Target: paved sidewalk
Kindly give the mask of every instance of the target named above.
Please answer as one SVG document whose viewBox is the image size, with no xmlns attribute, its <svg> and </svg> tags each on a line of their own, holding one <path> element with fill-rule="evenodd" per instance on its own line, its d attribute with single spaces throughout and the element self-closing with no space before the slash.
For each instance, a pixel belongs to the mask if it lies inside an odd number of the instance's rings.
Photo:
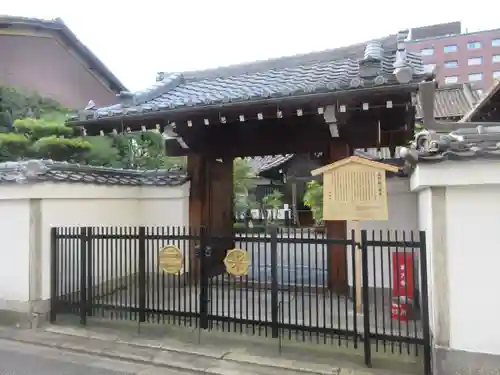
<svg viewBox="0 0 500 375">
<path fill-rule="evenodd" d="M 126 361 L 145 364 L 193 373 L 216 375 L 302 375 L 307 374 L 330 375 L 351 375 L 392 374 L 386 370 L 374 370 L 346 364 L 324 356 L 304 359 L 297 353 L 273 353 L 263 344 L 261 349 L 254 347 L 235 347 L 226 341 L 225 345 L 210 338 L 203 338 L 199 344 L 190 342 L 162 334 L 135 334 L 127 328 L 91 327 L 90 329 L 62 325 L 56 325 L 34 330 L 25 330 L 9 328 L 0 328 L 0 338 L 26 343 L 56 348 L 67 351 L 82 353 Z"/>
</svg>

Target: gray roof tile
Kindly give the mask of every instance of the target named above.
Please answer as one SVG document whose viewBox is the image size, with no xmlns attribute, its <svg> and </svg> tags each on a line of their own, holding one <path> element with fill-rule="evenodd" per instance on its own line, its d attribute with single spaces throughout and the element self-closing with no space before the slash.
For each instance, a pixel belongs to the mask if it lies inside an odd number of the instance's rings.
<svg viewBox="0 0 500 375">
<path fill-rule="evenodd" d="M 93 120 L 101 118 L 131 116 L 154 112 L 164 112 L 172 109 L 249 101 L 270 98 L 297 96 L 312 93 L 330 92 L 376 86 L 398 84 L 393 73 L 397 55 L 397 38 L 403 38 L 405 34 L 401 33 L 384 39 L 324 52 L 278 59 L 243 65 L 189 73 L 163 74 L 160 81 L 150 88 L 133 94 L 124 92 L 120 97 L 121 103 L 109 107 L 87 110 L 72 118 L 74 120 Z M 425 74 L 420 54 L 402 51 L 400 56 L 404 65 L 412 67 L 414 81 L 420 81 Z"/>
<path fill-rule="evenodd" d="M 460 118 L 468 112 L 481 100 L 481 96 L 477 90 L 471 88 L 469 84 L 458 84 L 441 87 L 436 90 L 434 113 L 434 117 L 438 119 L 455 118 Z M 419 96 L 417 96 L 416 117 L 418 119 L 422 118 L 422 110 Z"/>
<path fill-rule="evenodd" d="M 484 117 L 488 117 L 488 109 L 489 105 L 493 102 L 500 102 L 500 80 L 495 82 L 495 83 L 490 89 L 482 98 L 481 100 L 476 103 L 474 107 L 469 110 L 463 117 L 459 122 L 483 121 L 487 121 L 488 120 Z"/>
<path fill-rule="evenodd" d="M 283 164 L 294 156 L 294 154 L 287 154 L 285 155 L 272 155 L 255 157 L 249 158 L 245 158 L 245 159 L 252 169 L 258 174 Z"/>
<path fill-rule="evenodd" d="M 402 147 L 396 147 L 393 155 L 389 147 L 380 147 L 382 148 L 377 148 L 355 149 L 353 153 L 357 156 L 363 157 L 375 160 L 387 160 L 400 159 L 400 151 Z"/>
<path fill-rule="evenodd" d="M 184 184 L 188 179 L 187 174 L 181 171 L 167 170 L 132 170 L 71 164 L 64 162 L 57 162 L 49 160 L 29 160 L 25 161 L 0 163 L 0 183 L 22 183 L 55 182 L 77 183 L 107 185 L 142 186 L 176 186 Z"/>
<path fill-rule="evenodd" d="M 416 134 L 415 138 L 409 147 L 403 148 L 400 152 L 405 161 L 408 168 L 413 169 L 418 162 L 438 162 L 448 160 L 471 160 L 479 158 L 500 158 L 500 122 L 499 125 L 486 127 L 479 124 L 476 128 L 466 128 L 458 129 L 447 134 L 438 134 L 435 132 L 426 130 Z"/>
<path fill-rule="evenodd" d="M 284 155 L 271 155 L 256 157 L 250 157 L 245 159 L 255 172 L 258 174 L 282 165 L 293 158 L 295 154 L 288 154 Z M 375 160 L 392 160 L 401 158 L 400 151 L 403 147 L 397 147 L 393 156 L 390 150 L 388 147 L 383 147 L 381 148 L 376 148 L 356 149 L 354 152 L 355 155 Z"/>
</svg>

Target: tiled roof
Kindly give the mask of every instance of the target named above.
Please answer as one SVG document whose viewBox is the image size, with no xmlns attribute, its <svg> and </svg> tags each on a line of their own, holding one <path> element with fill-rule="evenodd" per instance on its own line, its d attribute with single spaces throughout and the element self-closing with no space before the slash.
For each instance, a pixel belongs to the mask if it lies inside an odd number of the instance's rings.
<svg viewBox="0 0 500 375">
<path fill-rule="evenodd" d="M 356 149 L 354 151 L 354 155 L 371 159 L 376 160 L 386 160 L 401 159 L 400 151 L 403 147 L 396 147 L 393 155 L 389 147 L 382 147 L 378 148 Z"/>
<path fill-rule="evenodd" d="M 188 179 L 187 175 L 183 172 L 170 170 L 146 170 L 142 171 L 102 167 L 88 166 L 48 160 L 28 160 L 17 162 L 8 162 L 0 163 L 0 183 L 19 183 L 52 182 L 81 183 L 88 184 L 111 185 L 140 186 L 176 186 L 184 184 Z"/>
<path fill-rule="evenodd" d="M 497 81 L 481 100 L 476 103 L 476 105 L 467 112 L 464 115 L 460 122 L 480 121 L 484 120 L 481 117 L 481 113 L 484 107 L 493 100 L 495 100 L 500 103 L 500 81 Z"/>
<path fill-rule="evenodd" d="M 268 170 L 281 165 L 292 158 L 293 158 L 294 154 L 287 154 L 285 155 L 273 155 L 254 157 L 250 158 L 245 158 L 245 159 L 249 165 L 257 174 Z"/>
<path fill-rule="evenodd" d="M 271 98 L 292 97 L 314 93 L 326 93 L 346 90 L 398 84 L 394 74 L 395 67 L 411 68 L 413 82 L 421 81 L 425 74 L 422 59 L 419 53 L 405 52 L 404 43 L 408 31 L 383 39 L 334 50 L 243 65 L 196 72 L 175 74 L 160 74 L 161 79 L 154 87 L 134 93 L 123 93 L 120 97 L 121 103 L 105 108 L 89 108 L 71 119 L 82 121 L 113 117 L 138 116 L 153 112 L 167 112 L 174 109 L 245 102 Z"/>
<path fill-rule="evenodd" d="M 288 154 L 284 155 L 272 155 L 247 158 L 245 159 L 255 172 L 258 174 L 279 166 L 290 160 L 294 157 L 294 154 Z M 402 147 L 397 147 L 393 156 L 390 150 L 388 147 L 383 147 L 379 148 L 356 149 L 354 152 L 355 155 L 375 160 L 385 160 L 400 159 L 400 151 Z"/>
<path fill-rule="evenodd" d="M 47 20 L 32 18 L 0 15 L 0 28 L 17 28 L 22 27 L 36 29 L 49 30 L 54 32 L 61 36 L 64 43 L 68 43 L 83 59 L 89 63 L 90 68 L 96 72 L 109 83 L 113 92 L 119 92 L 127 89 L 123 84 L 105 65 L 89 48 L 85 46 L 69 28 L 62 19 L 58 18 L 51 20 Z"/>
<path fill-rule="evenodd" d="M 435 104 L 435 117 L 440 118 L 461 117 L 475 105 L 480 100 L 480 96 L 477 90 L 471 89 L 470 84 L 462 84 L 458 85 L 451 85 L 436 89 Z M 278 155 L 249 158 L 247 160 L 257 173 L 260 173 L 280 165 L 291 159 L 294 154 Z M 377 160 L 401 159 L 400 152 L 403 147 L 396 147 L 394 155 L 391 155 L 391 150 L 387 147 L 377 148 L 357 149 L 354 151 L 355 155 Z M 422 111 L 419 97 L 417 97 L 417 118 L 422 118 Z"/>
<path fill-rule="evenodd" d="M 458 117 L 460 118 L 468 112 L 481 100 L 481 96 L 477 90 L 471 88 L 470 84 L 458 84 L 441 87 L 436 90 L 435 101 L 434 117 L 440 119 Z M 422 118 L 422 109 L 419 96 L 418 98 L 417 96 L 416 117 L 418 119 Z"/>
<path fill-rule="evenodd" d="M 480 158 L 500 158 L 500 124 L 496 126 L 485 127 L 480 125 L 475 128 L 466 128 L 458 129 L 448 134 L 440 135 L 432 131 L 423 131 L 417 134 L 414 140 L 410 146 L 401 150 L 401 155 L 409 168 L 413 168 L 418 162 L 437 162 L 447 160 L 470 160 Z"/>
</svg>

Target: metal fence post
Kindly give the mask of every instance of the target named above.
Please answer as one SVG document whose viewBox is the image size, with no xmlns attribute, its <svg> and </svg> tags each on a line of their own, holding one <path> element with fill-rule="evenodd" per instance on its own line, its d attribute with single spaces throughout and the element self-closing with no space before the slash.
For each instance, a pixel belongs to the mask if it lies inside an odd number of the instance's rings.
<svg viewBox="0 0 500 375">
<path fill-rule="evenodd" d="M 365 363 L 367 367 L 372 367 L 371 343 L 370 340 L 370 320 L 369 287 L 369 280 L 368 273 L 369 271 L 368 260 L 367 231 L 362 229 L 361 234 L 361 261 L 362 283 L 362 294 L 363 316 L 364 357 Z"/>
<path fill-rule="evenodd" d="M 146 243 L 145 226 L 140 226 L 138 233 L 138 252 L 139 250 L 138 259 L 138 268 L 139 266 L 138 275 L 138 280 L 139 284 L 138 288 L 139 296 L 139 322 L 146 322 Z"/>
<path fill-rule="evenodd" d="M 271 257 L 271 313 L 272 335 L 273 338 L 279 338 L 279 309 L 278 286 L 278 259 L 277 254 L 278 250 L 277 248 L 278 230 L 275 226 L 271 230 L 271 241 L 270 245 Z"/>
<path fill-rule="evenodd" d="M 59 281 L 60 274 L 59 276 L 58 257 L 58 228 L 52 226 L 51 231 L 51 258 L 50 281 L 50 315 L 49 317 L 50 323 L 54 323 L 56 321 L 58 301 L 58 290 L 57 286 Z"/>
<path fill-rule="evenodd" d="M 82 227 L 80 235 L 80 301 L 79 305 L 80 313 L 80 325 L 87 325 L 87 267 L 88 269 L 87 261 L 87 250 L 88 238 L 87 227 Z"/>
<path fill-rule="evenodd" d="M 200 292 L 199 296 L 200 314 L 200 329 L 208 329 L 209 325 L 208 317 L 209 307 L 208 309 L 209 300 L 207 260 L 207 247 L 208 243 L 207 238 L 207 229 L 204 227 L 200 227 L 200 255 L 199 259 L 200 265 L 199 269 L 200 275 Z"/>
<path fill-rule="evenodd" d="M 424 375 L 429 375 L 432 373 L 431 342 L 428 300 L 428 285 L 427 272 L 426 235 L 425 231 L 420 231 L 419 241 L 420 245 L 420 265 L 421 287 L 422 290 L 421 295 L 422 323 L 424 346 Z"/>
<path fill-rule="evenodd" d="M 87 259 L 86 263 L 87 267 L 87 316 L 93 316 L 93 279 L 94 275 L 93 264 L 93 227 L 87 227 L 87 246 L 86 244 Z"/>
</svg>

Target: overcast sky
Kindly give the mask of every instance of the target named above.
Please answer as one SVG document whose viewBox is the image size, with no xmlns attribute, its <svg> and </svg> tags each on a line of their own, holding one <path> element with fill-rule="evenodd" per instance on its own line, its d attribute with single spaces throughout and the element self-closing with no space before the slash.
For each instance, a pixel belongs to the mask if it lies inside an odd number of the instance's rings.
<svg viewBox="0 0 500 375">
<path fill-rule="evenodd" d="M 264 0 L 242 1 L 216 0 L 150 0 L 128 1 L 106 0 L 5 0 L 0 2 L 0 14 L 44 18 L 62 18 L 71 29 L 117 76 L 131 90 L 142 89 L 154 83 L 156 72 L 161 71 L 173 72 L 214 67 L 243 62 L 321 50 L 351 44 L 394 33 L 402 29 L 437 23 L 461 20 L 469 32 L 500 27 L 499 6 L 489 0 L 461 1 L 437 0 L 406 1 L 386 0 L 382 1 L 286 0 Z"/>
</svg>

